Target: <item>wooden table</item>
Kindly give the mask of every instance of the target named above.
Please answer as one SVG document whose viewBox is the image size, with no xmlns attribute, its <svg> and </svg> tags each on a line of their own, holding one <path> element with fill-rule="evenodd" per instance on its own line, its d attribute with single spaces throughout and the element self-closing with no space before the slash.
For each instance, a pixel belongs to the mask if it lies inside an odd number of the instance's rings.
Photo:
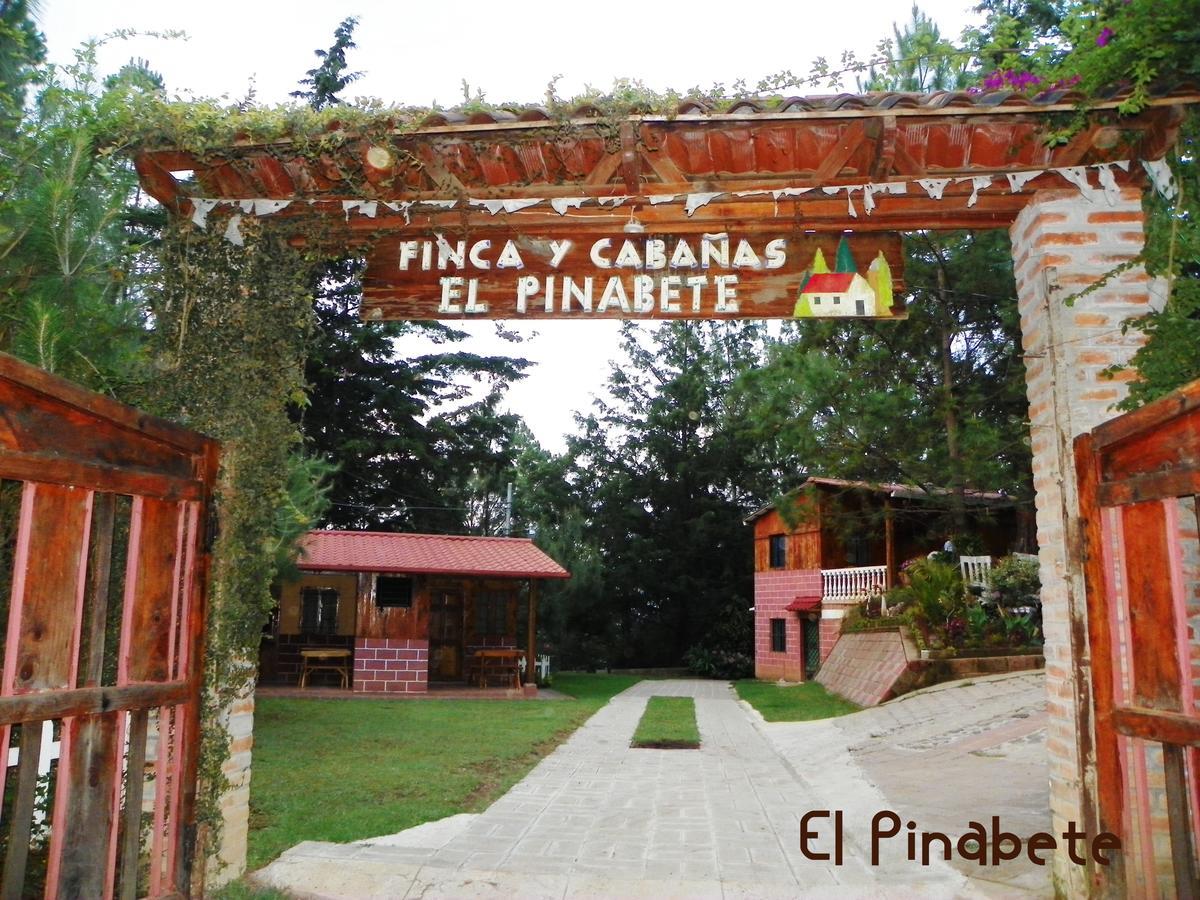
<svg viewBox="0 0 1200 900">
<path fill-rule="evenodd" d="M 304 649 L 299 652 L 302 658 L 302 669 L 299 682 L 300 687 L 307 687 L 308 676 L 312 671 L 325 670 L 338 672 L 341 678 L 341 687 L 346 690 L 349 686 L 350 668 L 353 653 L 350 649 L 328 648 L 320 649 Z"/>
<path fill-rule="evenodd" d="M 490 648 L 478 650 L 474 653 L 471 660 L 472 668 L 471 675 L 477 678 L 478 687 L 486 687 L 490 678 L 499 677 L 515 688 L 520 688 L 519 661 L 525 656 L 524 651 L 513 648 Z"/>
</svg>

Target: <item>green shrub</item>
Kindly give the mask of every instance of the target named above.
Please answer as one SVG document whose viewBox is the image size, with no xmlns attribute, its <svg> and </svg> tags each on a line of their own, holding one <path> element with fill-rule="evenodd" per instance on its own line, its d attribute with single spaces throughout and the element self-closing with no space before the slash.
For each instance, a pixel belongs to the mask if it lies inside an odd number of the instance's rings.
<svg viewBox="0 0 1200 900">
<path fill-rule="evenodd" d="M 1038 561 L 1012 556 L 1001 559 L 989 572 L 989 584 L 997 602 L 1001 607 L 1036 605 L 1040 602 L 1040 586 Z"/>
</svg>

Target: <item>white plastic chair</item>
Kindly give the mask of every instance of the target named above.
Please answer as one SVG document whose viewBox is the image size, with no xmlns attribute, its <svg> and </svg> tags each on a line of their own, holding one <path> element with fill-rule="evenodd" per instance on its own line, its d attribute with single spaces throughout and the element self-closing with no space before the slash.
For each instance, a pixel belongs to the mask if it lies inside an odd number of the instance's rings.
<svg viewBox="0 0 1200 900">
<path fill-rule="evenodd" d="M 977 587 L 986 588 L 988 581 L 988 576 L 992 565 L 990 556 L 961 556 L 960 561 L 960 568 L 964 582 L 970 587 Z"/>
</svg>

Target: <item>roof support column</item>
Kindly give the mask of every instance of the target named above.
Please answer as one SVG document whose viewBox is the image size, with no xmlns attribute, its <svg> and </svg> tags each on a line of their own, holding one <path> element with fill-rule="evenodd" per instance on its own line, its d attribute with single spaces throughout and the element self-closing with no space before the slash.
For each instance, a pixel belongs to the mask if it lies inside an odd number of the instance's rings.
<svg viewBox="0 0 1200 900">
<path fill-rule="evenodd" d="M 537 608 L 540 583 L 539 579 L 530 579 L 528 595 L 527 634 L 525 684 L 536 686 L 536 663 L 537 659 L 536 648 Z"/>
<path fill-rule="evenodd" d="M 1165 285 L 1137 267 L 1111 280 L 1107 285 L 1067 306 L 1065 301 L 1141 249 L 1144 239 L 1140 191 L 1128 188 L 1114 205 L 1086 199 L 1074 190 L 1037 192 L 1010 229 L 1020 312 L 1032 441 L 1037 533 L 1043 606 L 1048 704 L 1048 750 L 1053 831 L 1060 834 L 1072 820 L 1092 837 L 1097 831 L 1086 608 L 1072 439 L 1117 414 L 1112 406 L 1126 395 L 1127 372 L 1110 379 L 1102 373 L 1110 366 L 1125 364 L 1143 340 L 1140 331 L 1121 332 L 1121 323 L 1143 314 L 1165 297 Z M 1071 862 L 1061 845 L 1054 861 L 1056 888 L 1067 896 L 1088 896 L 1092 872 Z"/>
</svg>

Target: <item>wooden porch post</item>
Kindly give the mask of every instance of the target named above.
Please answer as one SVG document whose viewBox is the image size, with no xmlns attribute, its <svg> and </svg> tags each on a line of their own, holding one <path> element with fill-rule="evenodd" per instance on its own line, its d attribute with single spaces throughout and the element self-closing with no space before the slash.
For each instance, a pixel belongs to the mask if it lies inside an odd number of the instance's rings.
<svg viewBox="0 0 1200 900">
<path fill-rule="evenodd" d="M 897 577 L 895 551 L 894 521 L 893 510 L 890 497 L 885 497 L 884 501 L 885 513 L 885 550 L 886 580 L 885 589 L 891 589 L 897 582 Z"/>
<path fill-rule="evenodd" d="M 525 680 L 526 684 L 536 683 L 536 649 L 535 645 L 536 633 L 537 606 L 539 583 L 538 579 L 531 579 L 528 598 L 526 667 Z"/>
</svg>

